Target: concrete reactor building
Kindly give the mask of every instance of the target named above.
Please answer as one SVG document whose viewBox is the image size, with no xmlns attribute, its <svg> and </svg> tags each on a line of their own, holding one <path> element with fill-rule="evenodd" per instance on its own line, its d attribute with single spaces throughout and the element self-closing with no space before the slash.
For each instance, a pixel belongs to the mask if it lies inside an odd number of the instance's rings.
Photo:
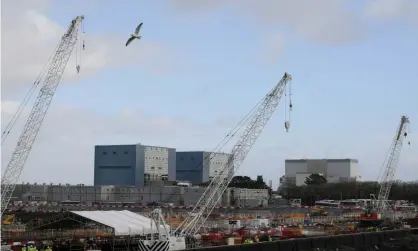
<svg viewBox="0 0 418 251">
<path fill-rule="evenodd" d="M 144 186 L 149 182 L 161 180 L 168 180 L 170 173 L 174 178 L 176 171 L 176 150 L 172 148 L 151 146 L 147 146 L 139 144 L 131 145 L 101 145 L 95 146 L 94 173 L 94 186 L 114 185 L 121 186 Z"/>
<path fill-rule="evenodd" d="M 281 179 L 281 183 L 291 184 L 299 186 L 305 184 L 305 179 L 312 174 L 317 173 L 324 175 L 329 183 L 334 182 L 358 181 L 361 177 L 359 171 L 358 160 L 354 159 L 290 159 L 285 161 L 285 175 Z"/>
<path fill-rule="evenodd" d="M 229 154 L 223 153 L 214 153 L 202 151 L 187 151 L 183 152 L 176 152 L 176 180 L 190 181 L 193 185 L 197 185 L 202 183 L 207 182 L 220 172 L 227 162 L 228 160 Z"/>
</svg>

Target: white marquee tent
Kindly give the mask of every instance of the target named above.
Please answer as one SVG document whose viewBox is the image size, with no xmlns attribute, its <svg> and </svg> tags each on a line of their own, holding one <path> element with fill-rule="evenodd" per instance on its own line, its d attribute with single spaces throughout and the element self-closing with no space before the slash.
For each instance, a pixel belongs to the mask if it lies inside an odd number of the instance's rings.
<svg viewBox="0 0 418 251">
<path fill-rule="evenodd" d="M 152 219 L 127 210 L 121 211 L 72 211 L 70 212 L 77 215 L 107 226 L 113 228 L 116 236 L 133 235 L 138 235 L 149 234 L 156 231 L 155 224 Z M 169 225 L 166 224 L 166 228 L 169 232 L 170 228 Z M 151 231 L 151 221 L 153 226 L 153 231 Z M 164 228 L 161 224 L 160 229 Z"/>
</svg>

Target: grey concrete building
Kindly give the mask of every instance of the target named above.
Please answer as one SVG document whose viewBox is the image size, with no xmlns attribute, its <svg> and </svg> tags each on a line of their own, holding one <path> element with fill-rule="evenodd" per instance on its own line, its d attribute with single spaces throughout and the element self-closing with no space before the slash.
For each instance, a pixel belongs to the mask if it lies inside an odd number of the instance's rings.
<svg viewBox="0 0 418 251">
<path fill-rule="evenodd" d="M 13 191 L 11 200 L 32 201 L 46 201 L 48 197 L 48 185 L 45 183 L 42 184 L 34 183 L 33 184 L 27 183 L 16 184 L 14 191 Z"/>
<path fill-rule="evenodd" d="M 47 189 L 48 191 L 47 197 L 47 201 L 55 202 L 62 201 L 67 201 L 94 202 L 99 201 L 101 197 L 101 191 L 99 187 L 91 186 L 85 186 L 84 184 L 72 185 L 68 184 L 64 185 L 59 184 L 57 185 L 49 185 Z"/>
<path fill-rule="evenodd" d="M 134 145 L 105 145 L 95 146 L 94 175 L 94 186 L 101 186 L 109 185 L 120 186 L 143 186 L 152 181 L 163 180 L 168 180 L 169 174 L 174 175 L 176 168 L 176 150 L 173 148 L 150 146 L 138 144 Z"/>
<path fill-rule="evenodd" d="M 228 160 L 229 154 L 223 153 L 214 153 L 202 151 L 187 151 L 183 152 L 176 152 L 176 180 L 189 181 L 194 185 L 200 184 L 204 182 L 208 182 L 209 180 L 220 172 L 226 164 Z"/>
<path fill-rule="evenodd" d="M 144 205 L 148 205 L 154 203 L 170 204 L 176 206 L 188 206 L 195 205 L 203 194 L 205 187 L 194 187 L 168 186 L 161 185 L 157 186 L 133 187 L 135 186 L 90 186 L 82 184 L 75 185 L 65 184 L 18 184 L 11 202 L 12 204 L 19 201 L 38 204 L 43 202 L 52 203 L 60 203 L 65 202 L 71 204 L 75 204 L 79 203 L 87 205 L 94 203 L 132 203 Z M 264 189 L 254 189 L 228 188 L 223 195 L 218 192 L 219 201 L 218 206 L 225 206 L 250 207 L 266 206 L 268 201 L 268 190 Z"/>
<path fill-rule="evenodd" d="M 228 192 L 230 195 L 231 199 L 229 203 L 230 205 L 238 207 L 250 207 L 267 206 L 269 201 L 269 193 L 267 189 L 257 189 L 235 188 L 228 188 Z"/>
<path fill-rule="evenodd" d="M 361 178 L 359 170 L 358 160 L 354 159 L 289 159 L 285 161 L 285 174 L 281 181 L 282 183 L 299 185 L 303 185 L 307 177 L 314 173 L 318 173 L 323 175 L 327 178 L 328 182 L 341 182 L 353 180 L 360 180 Z"/>
</svg>

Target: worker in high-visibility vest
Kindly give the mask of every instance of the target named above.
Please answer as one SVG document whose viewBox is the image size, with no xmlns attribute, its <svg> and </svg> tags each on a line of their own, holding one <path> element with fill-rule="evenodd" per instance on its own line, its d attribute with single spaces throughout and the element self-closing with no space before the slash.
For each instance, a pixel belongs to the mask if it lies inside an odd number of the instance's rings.
<svg viewBox="0 0 418 251">
<path fill-rule="evenodd" d="M 272 241 L 272 240 L 271 236 L 268 236 L 268 241 Z"/>
<path fill-rule="evenodd" d="M 23 251 L 27 251 L 27 250 L 26 246 L 23 246 L 21 250 Z"/>
<path fill-rule="evenodd" d="M 250 239 L 252 238 L 247 238 L 249 239 L 246 239 L 244 243 L 246 244 L 250 244 L 254 242 Z"/>
<path fill-rule="evenodd" d="M 258 244 L 259 240 L 258 236 L 255 236 L 254 240 L 255 238 L 255 242 L 257 242 Z"/>
<path fill-rule="evenodd" d="M 37 248 L 34 246 L 30 246 L 28 250 L 29 251 L 37 251 Z"/>
<path fill-rule="evenodd" d="M 51 249 L 49 246 L 44 250 L 47 251 L 52 251 L 52 247 Z"/>
</svg>

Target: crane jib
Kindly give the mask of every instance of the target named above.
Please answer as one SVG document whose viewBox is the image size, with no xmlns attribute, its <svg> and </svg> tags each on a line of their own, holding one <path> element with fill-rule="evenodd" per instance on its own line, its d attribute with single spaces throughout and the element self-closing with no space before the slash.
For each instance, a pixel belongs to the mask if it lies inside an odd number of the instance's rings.
<svg viewBox="0 0 418 251">
<path fill-rule="evenodd" d="M 40 90 L 16 146 L 11 158 L 2 178 L 1 205 L 1 214 L 3 214 L 7 207 L 18 180 L 20 176 L 34 143 L 46 114 L 51 103 L 54 95 L 77 41 L 78 33 L 79 28 L 85 16 L 77 16 L 71 23 L 65 34 L 62 36 L 61 40 L 50 61 L 48 61 L 46 74 L 43 79 Z"/>
<path fill-rule="evenodd" d="M 292 78 L 290 74 L 286 73 L 276 86 L 268 93 L 259 105 L 257 109 L 251 111 L 251 115 L 245 119 L 246 123 L 245 129 L 237 142 L 233 147 L 227 163 L 224 167 L 211 181 L 203 193 L 201 197 L 190 213 L 174 232 L 178 235 L 183 236 L 194 236 L 204 224 L 211 213 L 217 204 L 222 195 L 227 188 L 233 177 L 246 157 L 252 147 L 261 133 L 277 107 L 288 83 Z"/>
</svg>

